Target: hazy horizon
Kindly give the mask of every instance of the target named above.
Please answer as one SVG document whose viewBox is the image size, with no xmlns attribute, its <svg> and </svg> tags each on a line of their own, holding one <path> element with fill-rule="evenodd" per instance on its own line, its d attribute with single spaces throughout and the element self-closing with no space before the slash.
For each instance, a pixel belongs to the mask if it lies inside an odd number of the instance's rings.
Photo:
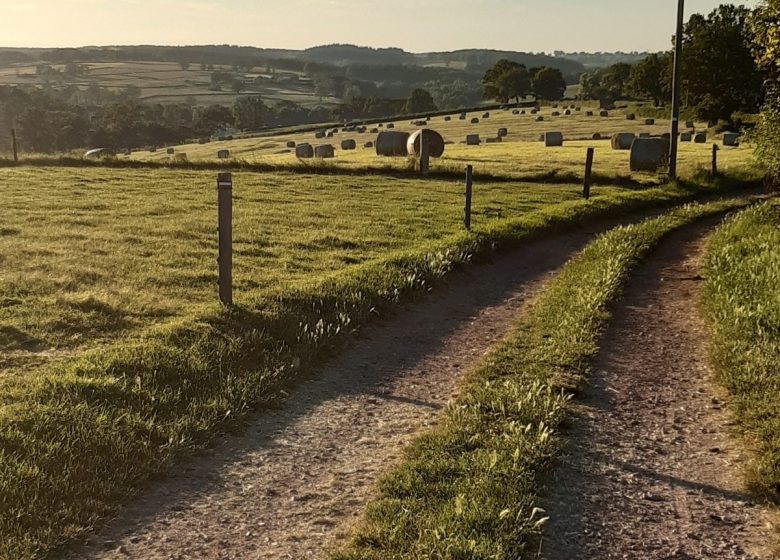
<svg viewBox="0 0 780 560">
<path fill-rule="evenodd" d="M 596 0 L 586 3 L 569 0 L 549 0 L 545 4 L 519 0 L 481 0 L 477 9 L 475 0 L 430 0 L 423 6 L 419 1 L 398 0 L 392 5 L 371 0 L 360 2 L 349 0 L 290 0 L 283 2 L 240 0 L 19 0 L 5 7 L 6 14 L 0 22 L 0 46 L 26 48 L 79 47 L 83 46 L 236 44 L 263 48 L 302 49 L 324 44 L 345 43 L 378 48 L 397 47 L 412 52 L 448 51 L 475 48 L 532 52 L 658 51 L 668 49 L 674 29 L 676 0 L 622 2 L 615 0 Z M 707 13 L 723 2 L 715 0 L 687 0 L 686 13 Z M 520 28 L 528 20 L 539 24 Z M 758 2 L 733 2 L 753 6 Z"/>
</svg>

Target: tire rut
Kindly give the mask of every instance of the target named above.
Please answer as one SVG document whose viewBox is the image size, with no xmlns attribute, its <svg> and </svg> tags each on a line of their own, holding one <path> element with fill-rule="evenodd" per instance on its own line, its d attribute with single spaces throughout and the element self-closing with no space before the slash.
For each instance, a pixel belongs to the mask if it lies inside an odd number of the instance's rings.
<svg viewBox="0 0 780 560">
<path fill-rule="evenodd" d="M 587 388 L 573 406 L 574 416 L 568 430 L 569 447 L 565 461 L 552 477 L 546 508 L 550 516 L 542 544 L 542 557 L 548 560 L 592 559 L 605 560 L 632 558 L 748 560 L 776 558 L 769 547 L 775 535 L 768 514 L 745 494 L 742 474 L 746 456 L 737 437 L 732 437 L 733 424 L 726 409 L 727 398 L 716 386 L 707 361 L 707 335 L 697 309 L 701 287 L 700 264 L 706 237 L 717 221 L 710 220 L 673 233 L 651 257 L 637 269 L 602 341 L 602 349 Z"/>
</svg>

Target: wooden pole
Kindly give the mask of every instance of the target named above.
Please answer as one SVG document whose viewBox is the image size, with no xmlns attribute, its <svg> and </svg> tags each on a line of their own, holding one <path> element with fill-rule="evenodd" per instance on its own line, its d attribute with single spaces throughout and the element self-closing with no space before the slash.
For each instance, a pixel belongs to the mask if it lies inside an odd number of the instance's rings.
<svg viewBox="0 0 780 560">
<path fill-rule="evenodd" d="M 712 149 L 712 170 L 711 172 L 714 177 L 718 174 L 718 167 L 717 156 L 719 149 L 718 144 L 713 144 Z"/>
<path fill-rule="evenodd" d="M 232 173 L 219 173 L 217 177 L 218 205 L 218 241 L 219 299 L 224 305 L 229 306 L 233 304 L 232 289 Z"/>
<path fill-rule="evenodd" d="M 680 91 L 682 67 L 683 40 L 684 22 L 684 0 L 678 0 L 677 23 L 676 28 L 673 72 L 672 89 L 672 106 L 671 137 L 669 159 L 669 177 L 673 180 L 677 179 L 677 168 L 679 133 L 680 101 Z"/>
<path fill-rule="evenodd" d="M 583 188 L 583 198 L 587 200 L 590 198 L 590 192 L 592 180 L 592 169 L 595 151 L 593 147 L 589 147 L 587 150 L 585 172 Z"/>
<path fill-rule="evenodd" d="M 12 145 L 14 162 L 18 164 L 18 147 L 17 142 L 16 133 L 14 128 L 11 129 L 12 141 Z"/>
<path fill-rule="evenodd" d="M 425 135 L 424 130 L 421 130 L 420 139 L 420 171 L 423 176 L 427 176 L 429 172 L 429 160 L 430 156 L 428 147 L 424 137 Z"/>
<path fill-rule="evenodd" d="M 472 205 L 473 183 L 473 165 L 467 165 L 466 170 L 466 184 L 465 201 L 464 224 L 467 230 L 471 230 L 471 215 Z"/>
</svg>

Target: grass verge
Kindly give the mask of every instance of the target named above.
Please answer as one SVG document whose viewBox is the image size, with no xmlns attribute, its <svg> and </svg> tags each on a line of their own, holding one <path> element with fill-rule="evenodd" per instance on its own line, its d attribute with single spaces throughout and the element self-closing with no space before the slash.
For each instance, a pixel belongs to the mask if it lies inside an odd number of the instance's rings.
<svg viewBox="0 0 780 560">
<path fill-rule="evenodd" d="M 705 260 L 705 284 L 703 304 L 712 335 L 711 353 L 719 382 L 733 395 L 732 404 L 740 426 L 756 454 L 747 474 L 753 492 L 776 501 L 780 499 L 780 286 L 780 202 L 773 200 L 749 209 L 728 220 L 711 238 Z"/>
<path fill-rule="evenodd" d="M 448 406 L 438 427 L 417 439 L 407 450 L 403 462 L 379 483 L 379 497 L 372 503 L 348 550 L 336 556 L 339 560 L 404 559 L 451 559 L 490 560 L 536 557 L 534 542 L 547 517 L 538 506 L 546 472 L 561 446 L 560 428 L 572 393 L 586 376 L 598 350 L 597 341 L 609 317 L 608 305 L 618 297 L 631 270 L 666 234 L 699 218 L 734 208 L 745 203 L 732 201 L 681 207 L 663 216 L 636 225 L 619 227 L 599 237 L 571 262 L 542 291 L 511 334 L 486 359 L 482 365 L 466 377 L 458 398 Z"/>
<path fill-rule="evenodd" d="M 109 514 L 147 478 L 168 468 L 178 456 L 207 443 L 217 430 L 230 425 L 237 417 L 266 401 L 281 384 L 311 365 L 371 317 L 415 293 L 425 290 L 460 264 L 542 234 L 577 223 L 641 210 L 678 204 L 744 184 L 737 179 L 719 178 L 716 183 L 663 187 L 559 204 L 513 219 L 495 222 L 475 232 L 455 234 L 423 250 L 396 254 L 384 260 L 356 266 L 327 280 L 271 297 L 248 300 L 243 306 L 181 319 L 153 329 L 132 344 L 120 344 L 57 364 L 29 376 L 7 380 L 0 395 L 0 557 L 11 559 L 44 557 Z"/>
</svg>

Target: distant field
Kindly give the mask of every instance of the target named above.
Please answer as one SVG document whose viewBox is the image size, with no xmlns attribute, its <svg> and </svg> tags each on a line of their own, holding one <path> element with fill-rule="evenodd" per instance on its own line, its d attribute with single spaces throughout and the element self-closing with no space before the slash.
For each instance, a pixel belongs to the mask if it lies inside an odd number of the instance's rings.
<svg viewBox="0 0 780 560">
<path fill-rule="evenodd" d="M 83 90 L 92 85 L 97 85 L 117 91 L 133 85 L 141 89 L 141 100 L 154 103 L 175 103 L 194 102 L 200 104 L 232 104 L 238 95 L 227 87 L 221 92 L 211 91 L 210 70 L 201 70 L 200 65 L 194 64 L 185 71 L 176 63 L 138 61 L 134 62 L 83 63 L 89 68 L 89 73 L 83 77 L 55 76 L 38 76 L 34 65 L 16 65 L 9 68 L 0 68 L 0 85 L 74 85 Z M 253 79 L 263 72 L 240 73 L 249 81 L 240 95 L 260 95 L 270 105 L 282 100 L 293 101 L 304 106 L 340 104 L 339 100 L 327 97 L 321 101 L 315 96 L 311 83 L 297 83 L 298 74 L 291 72 L 279 72 L 275 79 L 263 79 L 253 83 Z M 232 68 L 216 66 L 215 71 L 232 72 Z M 61 71 L 65 65 L 51 65 Z"/>
<path fill-rule="evenodd" d="M 643 119 L 628 121 L 623 111 L 615 111 L 607 118 L 585 116 L 586 107 L 570 116 L 551 117 L 551 112 L 563 110 L 544 107 L 540 113 L 546 120 L 536 123 L 533 115 L 513 115 L 511 111 L 495 111 L 485 120 L 482 112 L 468 114 L 467 120 L 461 122 L 456 115 L 448 122 L 442 116 L 431 119 L 428 127 L 440 132 L 448 143 L 443 158 L 432 160 L 432 170 L 459 170 L 469 163 L 473 164 L 477 172 L 514 176 L 521 179 L 525 176 L 554 172 L 582 174 L 586 147 L 596 147 L 594 172 L 610 176 L 629 176 L 629 151 L 613 151 L 608 140 L 592 140 L 593 133 L 598 133 L 607 138 L 618 132 L 661 134 L 669 130 L 670 122 L 658 119 L 654 125 L 645 125 Z M 210 142 L 206 144 L 190 144 L 174 147 L 175 153 L 185 153 L 190 160 L 215 160 L 218 150 L 229 149 L 233 158 L 253 162 L 298 165 L 299 161 L 286 145 L 288 141 L 315 145 L 332 144 L 336 149 L 336 158 L 328 161 L 333 165 L 351 168 L 374 167 L 404 168 L 408 166 L 406 159 L 378 157 L 374 148 L 364 148 L 364 143 L 376 140 L 376 134 L 339 131 L 332 138 L 316 139 L 314 132 Z M 684 174 L 710 166 L 712 143 L 721 141 L 718 136 L 711 134 L 706 144 L 681 143 L 680 170 Z M 749 164 L 752 158 L 751 147 L 744 145 L 738 148 L 723 148 L 719 154 L 720 167 L 724 170 Z M 483 144 L 477 147 L 466 146 L 462 143 L 467 134 L 479 134 L 483 140 L 496 136 L 499 128 L 508 128 L 508 135 L 501 144 Z M 540 135 L 549 131 L 562 131 L 566 140 L 563 148 L 546 148 L 539 140 Z M 130 158 L 140 160 L 165 161 L 171 157 L 163 149 L 153 153 L 143 151 L 135 152 Z M 409 121 L 395 122 L 395 130 L 410 132 L 419 129 Z M 341 140 L 354 139 L 359 147 L 355 150 L 340 150 Z M 388 122 L 368 124 L 368 130 Z M 706 123 L 697 123 L 698 130 L 706 130 Z M 481 119 L 478 124 L 469 124 L 474 117 Z"/>
</svg>

